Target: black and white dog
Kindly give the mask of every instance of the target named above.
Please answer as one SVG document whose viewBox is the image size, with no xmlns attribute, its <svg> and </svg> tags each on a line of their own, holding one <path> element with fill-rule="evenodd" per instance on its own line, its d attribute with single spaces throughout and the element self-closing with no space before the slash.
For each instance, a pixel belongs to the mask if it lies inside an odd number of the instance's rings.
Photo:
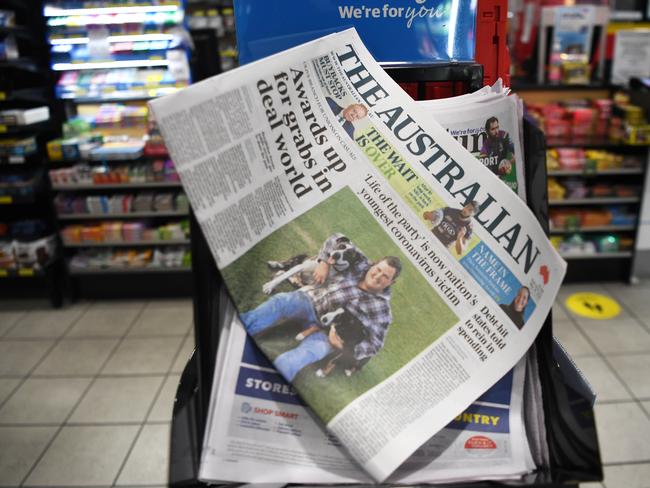
<svg viewBox="0 0 650 488">
<path fill-rule="evenodd" d="M 318 260 L 314 257 L 309 257 L 303 254 L 288 259 L 284 261 L 268 261 L 267 265 L 272 269 L 278 270 L 273 279 L 263 285 L 262 289 L 265 294 L 271 294 L 276 287 L 287 279 L 294 287 L 299 288 L 313 285 L 313 273 L 318 264 Z M 363 258 L 363 256 L 360 252 L 350 241 L 347 237 L 342 236 L 337 239 L 335 244 L 335 248 L 330 254 L 327 261 L 330 265 L 330 274 L 344 272 Z"/>
<path fill-rule="evenodd" d="M 321 326 L 313 325 L 296 336 L 296 340 L 301 341 L 318 330 L 329 336 L 332 330 L 340 339 L 343 344 L 343 349 L 334 348 L 333 351 L 321 360 L 322 367 L 315 372 L 317 376 L 323 378 L 328 376 L 338 365 L 344 368 L 344 372 L 346 376 L 350 376 L 358 370 L 362 365 L 354 358 L 354 350 L 357 345 L 367 339 L 368 333 L 366 329 L 359 319 L 344 308 L 339 308 L 334 311 L 321 316 Z"/>
</svg>

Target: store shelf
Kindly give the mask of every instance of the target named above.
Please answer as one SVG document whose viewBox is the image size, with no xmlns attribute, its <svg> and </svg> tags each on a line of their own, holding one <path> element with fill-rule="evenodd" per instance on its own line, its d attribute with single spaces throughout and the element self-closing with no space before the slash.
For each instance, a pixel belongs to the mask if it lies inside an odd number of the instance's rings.
<svg viewBox="0 0 650 488">
<path fill-rule="evenodd" d="M 581 139 L 577 138 L 573 138 L 570 140 L 562 138 L 557 138 L 549 137 L 547 140 L 547 147 L 552 148 L 589 148 L 612 149 L 632 149 L 649 148 L 650 145 L 636 145 L 612 141 L 602 138 L 585 138 Z"/>
<path fill-rule="evenodd" d="M 630 251 L 621 251 L 619 252 L 608 252 L 588 254 L 578 254 L 562 253 L 561 255 L 564 259 L 569 260 L 578 260 L 601 259 L 630 259 L 634 254 Z"/>
<path fill-rule="evenodd" d="M 636 225 L 605 225 L 607 226 L 602 226 L 582 227 L 574 229 L 557 229 L 551 228 L 550 231 L 551 234 L 569 234 L 589 232 L 620 232 L 633 231 L 636 229 Z"/>
<path fill-rule="evenodd" d="M 44 276 L 45 274 L 44 269 L 26 268 L 20 268 L 16 269 L 0 269 L 0 279 L 7 278 L 29 278 L 39 276 Z"/>
<path fill-rule="evenodd" d="M 175 267 L 156 267 L 152 266 L 148 267 L 118 268 L 76 268 L 71 266 L 69 269 L 70 274 L 78 276 L 83 275 L 114 274 L 139 274 L 162 273 L 187 273 L 191 272 L 191 267 L 187 266 Z"/>
<path fill-rule="evenodd" d="M 614 90 L 620 88 L 618 85 L 607 83 L 597 82 L 586 84 L 543 84 L 513 81 L 511 87 L 513 92 L 526 91 L 577 91 L 577 92 L 589 90 Z"/>
<path fill-rule="evenodd" d="M 0 70 L 14 69 L 19 70 L 28 71 L 34 73 L 45 73 L 42 67 L 41 67 L 33 60 L 29 58 L 17 58 L 19 59 L 0 61 Z"/>
<path fill-rule="evenodd" d="M 174 34 L 160 33 L 151 33 L 149 34 L 142 34 L 128 35 L 130 34 L 107 36 L 107 43 L 131 42 L 154 41 L 169 41 L 175 38 Z M 88 44 L 90 38 L 86 37 L 56 37 L 48 39 L 51 45 L 83 45 Z"/>
<path fill-rule="evenodd" d="M 17 167 L 23 167 L 33 163 L 40 162 L 41 159 L 39 153 L 35 153 L 28 155 L 22 155 L 0 156 L 0 167 L 5 168 L 6 166 Z"/>
<path fill-rule="evenodd" d="M 548 176 L 602 176 L 625 175 L 630 175 L 643 174 L 644 170 L 641 168 L 618 168 L 616 169 L 607 169 L 591 171 L 577 170 L 556 170 L 548 171 Z"/>
<path fill-rule="evenodd" d="M 145 13 L 170 12 L 175 12 L 181 9 L 180 5 L 167 3 L 160 5 L 130 5 L 124 4 L 119 6 L 107 7 L 73 8 L 61 8 L 50 5 L 45 5 L 44 12 L 45 17 L 83 16 L 96 15 L 115 15 L 122 14 Z"/>
<path fill-rule="evenodd" d="M 640 197 L 609 197 L 607 198 L 591 198 L 573 199 L 553 200 L 549 200 L 549 205 L 552 206 L 581 205 L 593 205 L 614 204 L 635 203 L 640 201 Z"/>
<path fill-rule="evenodd" d="M 165 67 L 169 65 L 168 61 L 164 59 L 156 60 L 146 59 L 148 60 L 132 60 L 110 61 L 91 62 L 69 63 L 54 63 L 51 68 L 55 71 L 69 71 L 84 70 L 107 69 L 132 68 L 149 67 Z"/>
<path fill-rule="evenodd" d="M 183 211 L 174 211 L 162 212 L 150 211 L 148 212 L 111 213 L 102 213 L 98 214 L 96 213 L 74 214 L 58 214 L 58 220 L 101 220 L 124 219 L 175 217 L 187 217 L 190 213 Z"/>
<path fill-rule="evenodd" d="M 29 102 L 47 104 L 51 102 L 51 100 L 47 93 L 45 88 L 40 87 L 36 88 L 29 88 L 17 89 L 9 91 L 0 91 L 0 103 L 13 102 Z"/>
<path fill-rule="evenodd" d="M 162 188 L 182 188 L 181 182 L 150 182 L 148 183 L 133 183 L 111 184 L 94 184 L 82 185 L 76 184 L 60 185 L 53 185 L 52 188 L 55 191 L 72 191 L 95 190 L 147 189 Z"/>
<path fill-rule="evenodd" d="M 31 195 L 0 195 L 0 208 L 3 206 L 16 205 L 20 205 L 33 204 L 37 198 L 36 193 Z"/>
<path fill-rule="evenodd" d="M 172 239 L 165 240 L 157 239 L 159 240 L 143 241 L 114 241 L 92 242 L 68 243 L 64 241 L 64 247 L 69 248 L 85 248 L 108 247 L 131 247 L 154 246 L 190 245 L 190 239 L 170 240 Z"/>
<path fill-rule="evenodd" d="M 32 124 L 22 125 L 12 125 L 0 124 L 0 136 L 11 135 L 15 135 L 22 134 L 39 132 L 53 129 L 52 124 L 50 120 L 38 122 Z"/>
</svg>

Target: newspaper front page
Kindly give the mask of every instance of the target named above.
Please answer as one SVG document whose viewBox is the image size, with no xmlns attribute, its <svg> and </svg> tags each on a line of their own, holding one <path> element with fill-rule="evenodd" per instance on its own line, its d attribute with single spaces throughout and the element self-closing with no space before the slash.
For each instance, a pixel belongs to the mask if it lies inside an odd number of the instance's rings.
<svg viewBox="0 0 650 488">
<path fill-rule="evenodd" d="M 428 109 L 436 121 L 442 125 L 461 144 L 485 166 L 525 201 L 526 200 L 525 189 L 523 151 L 523 144 L 520 137 L 518 106 L 518 99 L 513 96 L 503 95 L 474 97 L 472 102 L 461 104 L 441 104 L 436 101 L 425 101 L 417 102 L 419 106 Z"/>
<path fill-rule="evenodd" d="M 273 367 L 247 336 L 240 322 L 230 314 L 231 320 L 221 338 L 223 344 L 219 349 L 210 408 L 210 419 L 207 423 L 199 477 L 204 481 L 315 483 L 368 483 L 372 481 L 347 454 L 335 437 L 328 433 L 319 421 L 301 401 L 296 392 Z M 524 431 L 522 409 L 522 399 L 525 365 L 523 359 L 516 367 L 436 435 L 422 446 L 392 475 L 390 481 L 398 483 L 449 482 L 459 480 L 510 479 L 534 469 Z"/>
<path fill-rule="evenodd" d="M 207 80 L 150 104 L 202 229 L 246 329 L 264 353 L 357 462 L 375 481 L 383 481 L 409 456 L 511 369 L 532 343 L 550 309 L 567 266 L 552 247 L 529 209 L 488 170 L 400 89 L 375 62 L 351 28 Z"/>
</svg>

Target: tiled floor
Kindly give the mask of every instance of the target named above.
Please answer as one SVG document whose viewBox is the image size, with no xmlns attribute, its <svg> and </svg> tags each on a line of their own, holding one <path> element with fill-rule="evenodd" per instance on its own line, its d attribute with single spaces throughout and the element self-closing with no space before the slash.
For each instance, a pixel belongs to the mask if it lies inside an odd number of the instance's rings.
<svg viewBox="0 0 650 488">
<path fill-rule="evenodd" d="M 6 305 L 0 301 L 0 487 L 35 486 L 163 486 L 167 483 L 169 432 L 173 397 L 180 374 L 193 346 L 191 331 L 191 302 L 184 300 L 173 301 L 81 303 L 56 311 L 23 303 Z M 630 286 L 615 284 L 567 286 L 562 289 L 554 310 L 554 331 L 599 394 L 595 410 L 602 458 L 605 466 L 605 482 L 580 485 L 591 488 L 650 488 L 650 289 L 650 285 Z M 610 321 L 598 321 L 580 318 L 567 311 L 562 304 L 567 295 L 577 291 L 594 291 L 615 297 L 623 307 L 621 315 Z"/>
<path fill-rule="evenodd" d="M 0 486 L 150 486 L 166 486 L 168 478 L 168 452 L 172 405 L 180 374 L 193 348 L 191 301 L 187 300 L 79 303 L 60 310 L 52 310 L 41 304 L 0 302 Z"/>
</svg>

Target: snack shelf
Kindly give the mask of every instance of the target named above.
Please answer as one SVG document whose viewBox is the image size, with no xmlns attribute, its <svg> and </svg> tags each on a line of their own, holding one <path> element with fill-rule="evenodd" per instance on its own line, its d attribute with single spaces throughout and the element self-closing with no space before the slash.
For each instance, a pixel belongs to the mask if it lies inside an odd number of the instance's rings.
<svg viewBox="0 0 650 488">
<path fill-rule="evenodd" d="M 161 33 L 133 34 L 112 35 L 107 37 L 107 42 L 109 43 L 132 42 L 174 40 L 174 34 L 159 32 Z M 75 37 L 61 37 L 53 36 L 49 38 L 49 45 L 83 45 L 89 43 L 89 38 L 81 36 Z"/>
<path fill-rule="evenodd" d="M 607 197 L 603 198 L 588 198 L 553 200 L 549 200 L 549 206 L 555 206 L 580 205 L 594 205 L 613 204 L 636 203 L 640 201 L 640 197 Z"/>
<path fill-rule="evenodd" d="M 110 274 L 137 274 L 160 273 L 190 273 L 192 268 L 188 266 L 172 267 L 160 267 L 150 266 L 148 267 L 111 268 L 107 267 L 105 268 L 95 267 L 81 268 L 69 267 L 69 271 L 71 275 L 87 275 Z"/>
<path fill-rule="evenodd" d="M 611 141 L 604 139 L 576 139 L 570 140 L 559 138 L 549 137 L 547 140 L 547 147 L 552 148 L 589 148 L 612 149 L 637 149 L 650 147 L 648 144 L 633 144 Z"/>
<path fill-rule="evenodd" d="M 558 228 L 551 228 L 550 231 L 551 234 L 569 234 L 587 232 L 621 232 L 632 231 L 636 230 L 636 225 L 607 225 L 605 226 L 579 227 L 574 229 Z"/>
<path fill-rule="evenodd" d="M 54 191 L 67 191 L 90 190 L 108 190 L 131 189 L 141 189 L 164 188 L 181 188 L 181 182 L 150 182 L 148 183 L 137 183 L 93 184 L 82 185 L 76 184 L 72 184 L 64 185 L 60 184 L 51 186 Z"/>
<path fill-rule="evenodd" d="M 618 168 L 614 169 L 607 169 L 591 171 L 577 170 L 548 170 L 548 176 L 583 176 L 587 177 L 592 176 L 602 176 L 625 175 L 632 175 L 643 174 L 644 172 L 643 168 Z"/>
<path fill-rule="evenodd" d="M 633 254 L 632 251 L 621 251 L 617 252 L 606 252 L 586 254 L 576 254 L 566 253 L 560 255 L 567 260 L 578 260 L 601 259 L 623 259 L 632 258 Z"/>
<path fill-rule="evenodd" d="M 68 214 L 58 214 L 58 220 L 103 220 L 120 219 L 143 218 L 172 217 L 186 217 L 190 214 L 186 211 L 148 211 L 144 212 L 114 213 L 90 213 Z"/>
<path fill-rule="evenodd" d="M 157 239 L 159 240 L 137 241 L 113 241 L 91 242 L 64 242 L 63 245 L 67 248 L 82 248 L 105 247 L 123 247 L 146 246 L 181 245 L 190 245 L 190 239 L 174 239 L 176 240 L 168 239 Z"/>
</svg>

